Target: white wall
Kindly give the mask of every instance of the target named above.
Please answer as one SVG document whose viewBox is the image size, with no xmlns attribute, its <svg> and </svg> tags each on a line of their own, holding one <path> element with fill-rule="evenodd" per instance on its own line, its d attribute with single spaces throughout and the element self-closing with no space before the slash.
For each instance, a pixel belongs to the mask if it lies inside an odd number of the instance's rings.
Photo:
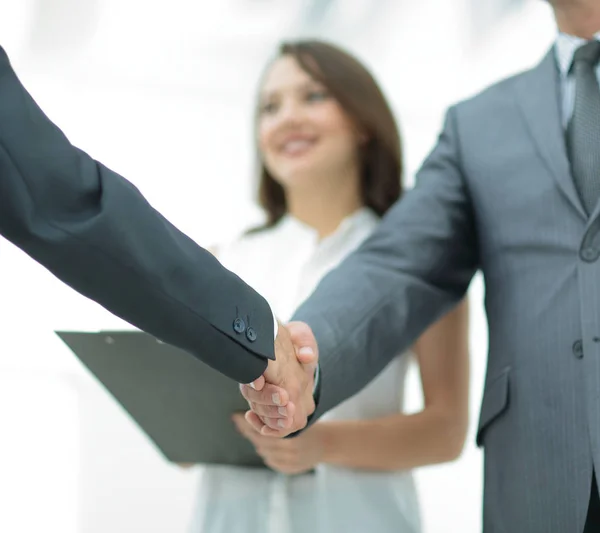
<svg viewBox="0 0 600 533">
<path fill-rule="evenodd" d="M 32 38 L 26 30 L 35 19 L 32 0 L 0 0 L 0 9 L 12 17 L 0 17 L 0 34 L 22 79 L 43 108 L 78 145 L 134 182 L 169 219 L 204 245 L 236 233 L 258 215 L 252 201 L 251 105 L 258 73 L 274 42 L 288 30 L 302 2 L 267 2 L 251 11 L 243 0 L 224 2 L 98 0 L 91 17 L 81 10 L 89 34 L 73 33 L 79 45 L 69 50 L 67 37 L 55 48 L 33 46 L 52 39 Z M 2 327 L 0 364 L 0 531 L 78 533 L 183 532 L 188 521 L 196 474 L 168 466 L 128 418 L 52 334 L 53 328 L 94 329 L 126 326 L 93 303 L 72 292 L 4 240 L 0 244 L 0 323 Z M 376 21 L 377 31 L 353 40 L 339 20 L 333 36 L 370 63 L 399 116 L 405 141 L 408 179 L 434 143 L 446 106 L 502 76 L 533 64 L 551 42 L 554 30 L 545 4 L 532 0 L 485 39 L 473 42 L 468 38 L 464 0 L 422 0 L 418 3 L 390 2 Z M 417 474 L 427 533 L 480 531 L 482 453 L 473 444 L 485 367 L 487 332 L 482 306 L 483 288 L 480 276 L 472 285 L 472 411 L 468 445 L 462 458 L 454 464 L 421 469 Z M 77 21 L 57 17 L 41 28 L 50 35 L 77 27 Z M 409 403 L 414 409 L 421 402 L 416 373 L 410 374 Z"/>
</svg>

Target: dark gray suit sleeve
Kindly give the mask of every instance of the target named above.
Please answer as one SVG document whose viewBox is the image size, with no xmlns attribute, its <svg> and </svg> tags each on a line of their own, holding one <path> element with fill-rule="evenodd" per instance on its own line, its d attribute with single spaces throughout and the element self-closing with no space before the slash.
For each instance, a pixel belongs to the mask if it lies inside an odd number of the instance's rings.
<svg viewBox="0 0 600 533">
<path fill-rule="evenodd" d="M 267 302 L 253 290 L 154 210 L 132 184 L 73 146 L 62 133 L 42 112 L 18 80 L 4 51 L 0 47 L 0 233 L 73 288 L 139 328 L 194 355 L 224 374 L 239 382 L 250 382 L 263 373 L 269 358 L 274 358 L 273 316 Z"/>
<path fill-rule="evenodd" d="M 315 333 L 320 353 L 320 377 L 317 408 L 311 422 L 364 387 L 400 352 L 410 347 L 425 329 L 452 307 L 463 297 L 477 268 L 478 254 L 472 207 L 461 171 L 460 152 L 454 114 L 456 110 L 450 109 L 437 145 L 424 163 L 417 177 L 417 185 L 389 211 L 376 231 L 360 248 L 324 278 L 313 294 L 298 310 L 293 319 L 307 322 Z"/>
</svg>

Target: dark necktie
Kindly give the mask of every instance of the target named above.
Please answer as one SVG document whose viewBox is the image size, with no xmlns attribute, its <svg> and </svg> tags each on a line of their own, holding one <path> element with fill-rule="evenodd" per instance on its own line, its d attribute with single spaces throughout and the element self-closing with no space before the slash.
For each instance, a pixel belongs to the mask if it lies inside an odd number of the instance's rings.
<svg viewBox="0 0 600 533">
<path fill-rule="evenodd" d="M 600 58 L 600 42 L 593 40 L 582 46 L 575 52 L 572 67 L 575 79 L 576 93 L 573 114 L 567 130 L 567 143 L 574 182 L 584 207 L 590 216 L 600 197 L 600 90 L 595 71 L 596 64 Z"/>
</svg>

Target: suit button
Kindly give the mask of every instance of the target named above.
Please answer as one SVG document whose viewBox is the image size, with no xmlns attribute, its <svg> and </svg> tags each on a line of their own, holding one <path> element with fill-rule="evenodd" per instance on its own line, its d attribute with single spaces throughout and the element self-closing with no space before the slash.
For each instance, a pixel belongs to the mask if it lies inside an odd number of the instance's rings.
<svg viewBox="0 0 600 533">
<path fill-rule="evenodd" d="M 573 345 L 572 350 L 575 357 L 579 359 L 583 358 L 583 351 L 582 342 L 581 340 L 577 340 Z"/>
<path fill-rule="evenodd" d="M 243 333 L 246 329 L 246 327 L 245 323 L 242 319 L 238 318 L 236 318 L 233 323 L 233 328 L 235 332 L 239 334 Z"/>
<path fill-rule="evenodd" d="M 586 247 L 581 250 L 580 255 L 583 260 L 590 263 L 595 261 L 599 258 L 599 254 L 598 250 L 592 247 Z"/>
<path fill-rule="evenodd" d="M 256 341 L 257 337 L 257 335 L 255 331 L 252 327 L 248 327 L 248 328 L 246 331 L 246 336 L 249 341 L 252 342 Z"/>
</svg>

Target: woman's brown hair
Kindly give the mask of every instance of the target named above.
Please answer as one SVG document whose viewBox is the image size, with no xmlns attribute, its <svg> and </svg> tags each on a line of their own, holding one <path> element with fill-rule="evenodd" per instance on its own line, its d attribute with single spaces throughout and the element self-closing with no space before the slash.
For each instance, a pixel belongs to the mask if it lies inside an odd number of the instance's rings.
<svg viewBox="0 0 600 533">
<path fill-rule="evenodd" d="M 402 193 L 402 156 L 400 135 L 392 112 L 380 88 L 368 70 L 352 55 L 331 44 L 315 40 L 304 40 L 282 43 L 275 58 L 293 57 L 304 71 L 317 81 L 323 84 L 365 136 L 367 140 L 359 149 L 361 169 L 361 191 L 363 204 L 381 216 L 399 199 Z M 258 200 L 267 215 L 266 227 L 271 227 L 281 219 L 287 211 L 284 189 L 269 173 L 263 162 L 260 162 Z"/>
</svg>

